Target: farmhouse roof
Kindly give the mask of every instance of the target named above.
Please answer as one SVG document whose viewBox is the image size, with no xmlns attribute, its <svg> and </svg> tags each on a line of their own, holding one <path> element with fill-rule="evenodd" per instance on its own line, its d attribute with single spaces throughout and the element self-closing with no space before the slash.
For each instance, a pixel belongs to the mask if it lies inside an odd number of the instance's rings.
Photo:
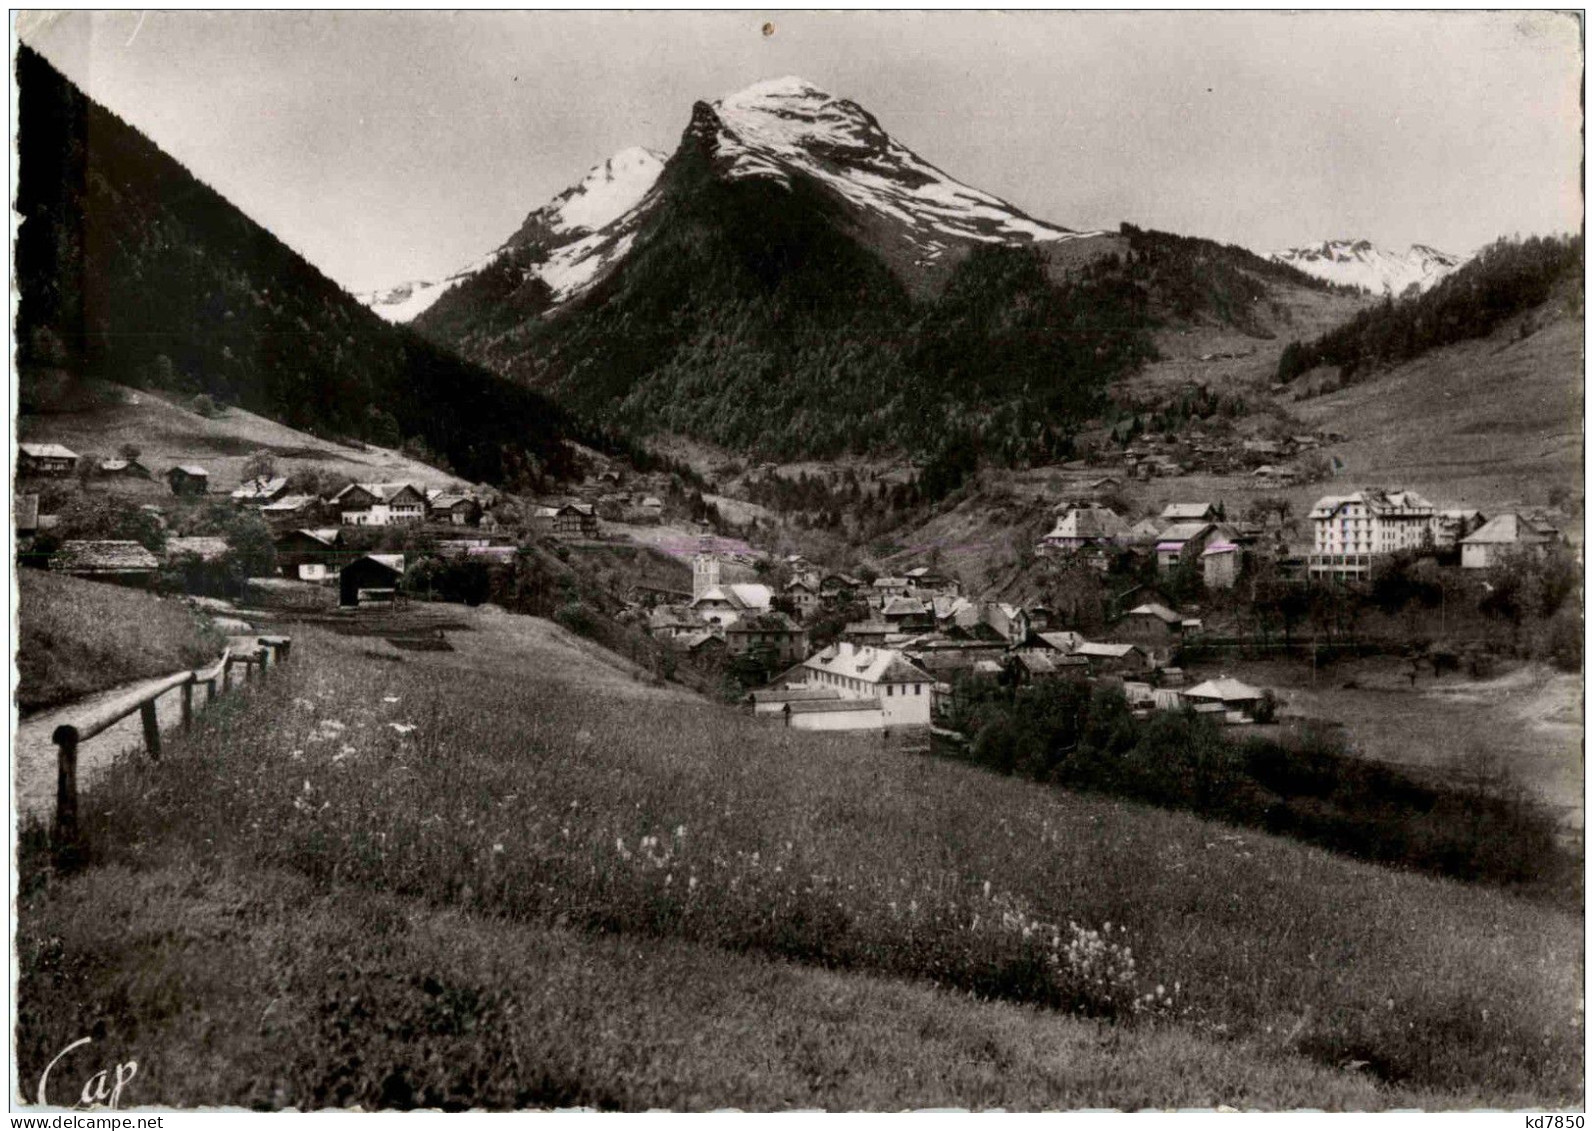
<svg viewBox="0 0 1594 1131">
<path fill-rule="evenodd" d="M 923 683 L 934 682 L 929 675 L 906 660 L 899 651 L 869 646 L 858 646 L 844 641 L 829 647 L 806 660 L 804 667 L 869 683 Z"/>
<path fill-rule="evenodd" d="M 645 496 L 640 505 L 645 508 L 662 508 L 663 504 L 661 500 L 654 496 Z"/>
<path fill-rule="evenodd" d="M 778 611 L 764 612 L 747 620 L 740 620 L 726 627 L 726 633 L 781 632 L 796 632 L 800 630 L 794 621 L 784 613 Z"/>
<path fill-rule="evenodd" d="M 1107 539 L 1119 537 L 1128 533 L 1128 528 L 1124 520 L 1109 508 L 1097 507 L 1077 507 L 1070 510 L 1047 536 L 1048 539 Z"/>
<path fill-rule="evenodd" d="M 193 477 L 208 478 L 208 471 L 202 467 L 192 464 L 178 465 L 171 470 L 182 472 Z"/>
<path fill-rule="evenodd" d="M 1036 634 L 1038 638 L 1057 651 L 1066 654 L 1074 652 L 1085 640 L 1079 633 L 1070 631 L 1055 631 Z"/>
<path fill-rule="evenodd" d="M 925 614 L 931 610 L 923 601 L 916 598 L 898 596 L 892 598 L 885 603 L 881 611 L 882 616 L 897 615 L 901 616 Z"/>
<path fill-rule="evenodd" d="M 155 556 L 136 541 L 108 541 L 72 540 L 63 543 L 49 561 L 51 570 L 70 572 L 105 573 L 123 573 L 146 572 L 156 569 L 159 564 Z"/>
<path fill-rule="evenodd" d="M 1163 529 L 1157 536 L 1159 545 L 1166 544 L 1182 545 L 1200 536 L 1212 527 L 1211 523 L 1195 521 L 1175 523 Z"/>
<path fill-rule="evenodd" d="M 425 493 L 406 482 L 390 482 L 380 483 L 365 482 L 350 484 L 334 495 L 332 501 L 336 502 L 350 492 L 357 490 L 363 491 L 384 502 L 408 489 L 424 501 Z"/>
<path fill-rule="evenodd" d="M 1534 527 L 1530 522 L 1517 514 L 1508 512 L 1496 516 L 1470 535 L 1461 540 L 1461 545 L 1508 544 L 1540 544 L 1550 541 L 1550 537 Z"/>
<path fill-rule="evenodd" d="M 831 700 L 795 701 L 786 703 L 786 708 L 792 714 L 821 714 L 837 712 L 882 711 L 881 701 L 876 698 L 854 699 L 838 699 Z"/>
<path fill-rule="evenodd" d="M 226 556 L 231 548 L 224 538 L 211 536 L 194 536 L 168 538 L 166 545 L 166 552 L 169 557 L 192 554 L 207 562 L 217 560 Z"/>
<path fill-rule="evenodd" d="M 1206 519 L 1216 508 L 1209 502 L 1197 502 L 1193 503 L 1169 503 L 1161 513 L 1161 518 L 1174 522 L 1181 522 L 1200 521 Z"/>
<path fill-rule="evenodd" d="M 54 443 L 19 443 L 19 452 L 34 458 L 53 458 L 76 459 L 78 454 L 61 445 Z"/>
<path fill-rule="evenodd" d="M 732 597 L 733 602 L 746 609 L 767 609 L 773 599 L 773 592 L 769 586 L 759 583 L 732 583 L 724 587 Z"/>
<path fill-rule="evenodd" d="M 1209 680 L 1188 689 L 1184 693 L 1187 698 L 1214 700 L 1225 702 L 1241 702 L 1261 699 L 1263 694 L 1261 690 L 1229 677 L 1221 677 L 1214 680 Z"/>
<path fill-rule="evenodd" d="M 285 489 L 287 485 L 287 477 L 258 477 L 246 481 L 232 491 L 230 497 L 237 500 L 269 497 Z"/>
<path fill-rule="evenodd" d="M 1238 552 L 1239 547 L 1231 542 L 1223 541 L 1213 541 L 1203 552 L 1202 557 Z"/>
<path fill-rule="evenodd" d="M 1180 622 L 1181 618 L 1179 614 L 1158 603 L 1146 603 L 1131 609 L 1127 615 L 1131 616 L 1144 615 L 1149 615 L 1168 624 L 1176 624 Z"/>
<path fill-rule="evenodd" d="M 274 502 L 269 503 L 261 508 L 262 513 L 290 513 L 304 509 L 315 501 L 314 497 L 309 495 L 285 495 Z"/>
<path fill-rule="evenodd" d="M 769 703 L 786 703 L 820 701 L 840 701 L 840 693 L 833 688 L 825 687 L 800 687 L 759 690 L 752 691 L 749 696 L 750 700 L 756 704 Z"/>
<path fill-rule="evenodd" d="M 330 547 L 335 545 L 339 531 L 332 529 L 295 529 L 282 537 L 286 538 L 296 535 L 304 537 L 323 545 Z"/>
<path fill-rule="evenodd" d="M 1074 654 L 1088 657 L 1109 658 L 1123 658 L 1136 649 L 1133 644 L 1084 642 L 1075 649 Z"/>
</svg>

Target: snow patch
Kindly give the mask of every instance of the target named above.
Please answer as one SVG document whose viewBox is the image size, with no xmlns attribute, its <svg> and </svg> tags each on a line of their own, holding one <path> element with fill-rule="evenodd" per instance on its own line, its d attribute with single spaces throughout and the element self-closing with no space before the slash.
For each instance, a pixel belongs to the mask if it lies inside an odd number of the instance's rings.
<svg viewBox="0 0 1594 1131">
<path fill-rule="evenodd" d="M 1413 245 L 1404 253 L 1384 250 L 1365 240 L 1329 240 L 1322 243 L 1273 253 L 1269 258 L 1296 268 L 1309 275 L 1335 284 L 1359 287 L 1376 294 L 1399 295 L 1414 287 L 1420 292 L 1428 290 L 1468 261 L 1470 257 L 1448 254 L 1423 245 Z"/>
</svg>

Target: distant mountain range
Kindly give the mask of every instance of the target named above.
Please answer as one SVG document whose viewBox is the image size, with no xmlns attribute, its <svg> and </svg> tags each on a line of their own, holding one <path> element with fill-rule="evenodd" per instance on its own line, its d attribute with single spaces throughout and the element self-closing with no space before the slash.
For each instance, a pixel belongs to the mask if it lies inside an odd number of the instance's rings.
<svg viewBox="0 0 1594 1131">
<path fill-rule="evenodd" d="M 1081 231 L 1043 220 L 945 173 L 893 139 L 867 110 L 803 80 L 785 77 L 694 106 L 678 147 L 666 159 L 645 150 L 624 150 L 535 212 L 495 252 L 445 279 L 389 289 L 368 299 L 386 318 L 409 318 L 423 335 L 542 390 L 585 417 L 645 432 L 674 431 L 765 454 L 831 454 L 850 449 L 938 450 L 956 437 L 999 437 L 1004 450 L 1039 456 L 1065 453 L 1071 429 L 1100 406 L 1106 387 L 1153 355 L 1150 331 L 1168 322 L 1212 321 L 1266 337 L 1276 332 L 1279 288 L 1323 289 L 1315 279 L 1237 248 L 1133 229 Z"/>
<path fill-rule="evenodd" d="M 1427 291 L 1471 258 L 1442 252 L 1424 245 L 1414 244 L 1403 253 L 1382 249 L 1366 240 L 1339 239 L 1273 253 L 1270 259 L 1296 268 L 1304 273 L 1334 284 L 1360 288 L 1376 295 L 1388 294 L 1396 296 Z"/>
</svg>

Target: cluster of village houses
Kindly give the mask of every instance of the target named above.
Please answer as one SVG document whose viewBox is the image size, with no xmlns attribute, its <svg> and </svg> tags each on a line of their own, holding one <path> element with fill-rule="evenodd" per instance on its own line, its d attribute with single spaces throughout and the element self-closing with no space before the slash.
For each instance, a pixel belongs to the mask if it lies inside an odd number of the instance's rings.
<svg viewBox="0 0 1594 1131">
<path fill-rule="evenodd" d="M 1239 723 L 1252 718 L 1265 693 L 1228 678 L 1188 686 L 1174 662 L 1180 647 L 1202 624 L 1152 600 L 1132 608 L 1097 642 L 1055 625 L 1049 609 L 966 598 L 957 582 L 926 565 L 867 582 L 843 573 L 823 573 L 796 555 L 784 561 L 789 578 L 781 594 L 796 616 L 776 609 L 776 590 L 756 579 L 753 560 L 703 551 L 694 557 L 692 593 L 650 592 L 649 634 L 695 655 L 757 656 L 785 670 L 750 699 L 757 714 L 779 713 L 787 725 L 808 729 L 896 729 L 932 725 L 932 703 L 959 676 L 1006 677 L 1025 684 L 1059 678 L 1115 679 L 1138 711 L 1189 706 Z M 1171 503 L 1159 516 L 1134 522 L 1091 500 L 1061 505 L 1055 527 L 1036 546 L 1040 555 L 1064 557 L 1106 571 L 1124 552 L 1154 555 L 1159 573 L 1194 566 L 1208 589 L 1232 588 L 1248 555 L 1267 555 L 1286 577 L 1365 580 L 1380 556 L 1407 549 L 1458 550 L 1463 569 L 1489 569 L 1508 551 L 1547 552 L 1562 536 L 1542 515 L 1438 508 L 1411 490 L 1370 489 L 1321 498 L 1311 511 L 1313 547 L 1305 556 L 1282 553 L 1282 531 L 1229 522 L 1211 502 Z M 439 540 L 437 551 L 496 561 L 514 555 L 514 545 L 492 545 L 491 489 L 439 490 L 408 483 L 352 483 L 327 499 L 290 492 L 286 476 L 245 481 L 228 495 L 235 504 L 256 509 L 272 526 L 280 571 L 294 580 L 339 584 L 342 604 L 392 596 L 406 568 L 402 553 L 353 554 L 344 549 L 344 528 L 432 523 L 475 529 L 476 535 Z M 67 541 L 50 559 L 50 568 L 92 579 L 142 583 L 162 564 L 137 542 Z M 591 502 L 536 507 L 528 518 L 533 532 L 582 539 L 598 535 L 598 508 Z M 870 618 L 846 625 L 838 642 L 812 655 L 803 621 L 833 599 L 866 601 Z M 57 443 L 20 444 L 19 475 L 56 478 L 76 474 L 80 456 Z M 174 495 L 208 495 L 209 472 L 184 463 L 164 473 Z M 168 538 L 166 554 L 219 558 L 230 549 L 222 538 Z M 48 527 L 35 495 L 17 495 L 18 535 Z M 136 458 L 98 460 L 99 476 L 155 479 Z M 631 503 L 633 512 L 657 520 L 663 505 L 652 496 Z M 1090 486 L 1103 490 L 1118 485 L 1111 477 Z"/>
<path fill-rule="evenodd" d="M 493 545 L 490 536 L 501 528 L 490 509 L 497 497 L 490 487 L 439 489 L 408 482 L 351 483 L 328 498 L 293 492 L 287 476 L 266 476 L 245 481 L 226 495 L 234 505 L 255 510 L 271 527 L 280 572 L 293 580 L 340 585 L 345 604 L 392 595 L 405 568 L 404 554 L 387 553 L 356 554 L 347 549 L 343 533 L 346 528 L 422 525 L 471 528 L 477 536 L 442 539 L 437 551 L 496 561 L 513 556 L 514 545 Z M 49 568 L 83 578 L 137 585 L 147 584 L 163 562 L 137 542 L 122 540 L 69 540 L 50 557 Z M 596 505 L 571 501 L 560 505 L 533 507 L 526 520 L 531 531 L 564 538 L 597 537 L 599 528 Z M 17 475 L 34 479 L 65 479 L 78 473 L 82 456 L 57 443 L 20 443 Z M 210 471 L 196 463 L 171 466 L 162 476 L 174 496 L 193 498 L 212 495 Z M 165 540 L 167 561 L 191 554 L 210 562 L 228 555 L 229 544 L 220 537 L 172 537 Z M 91 470 L 96 480 L 157 480 L 157 474 L 137 458 L 94 459 Z M 55 516 L 39 514 L 37 493 L 17 494 L 14 518 L 22 541 L 53 525 Z M 634 501 L 633 520 L 657 522 L 663 502 L 651 496 Z M 161 507 L 145 503 L 143 508 L 160 518 Z"/>
<path fill-rule="evenodd" d="M 1274 530 L 1271 544 L 1263 527 L 1227 522 L 1218 506 L 1207 502 L 1170 504 L 1157 518 L 1147 518 L 1133 524 L 1107 507 L 1091 503 L 1061 505 L 1056 526 L 1036 545 L 1037 554 L 1070 556 L 1105 572 L 1124 551 L 1154 555 L 1159 572 L 1166 572 L 1185 566 L 1198 568 L 1207 589 L 1224 589 L 1236 584 L 1245 554 L 1268 551 L 1284 573 L 1317 579 L 1364 580 L 1371 576 L 1377 557 L 1405 550 L 1459 551 L 1462 569 L 1486 569 L 1498 563 L 1507 551 L 1524 550 L 1542 555 L 1561 540 L 1561 532 L 1540 513 L 1505 513 L 1490 518 L 1477 509 L 1439 509 L 1416 493 L 1369 488 L 1352 494 L 1322 497 L 1311 510 L 1313 541 L 1309 554 L 1292 556 L 1282 545 L 1282 530 Z"/>
<path fill-rule="evenodd" d="M 790 668 L 750 698 L 757 714 L 779 713 L 788 725 L 809 729 L 885 729 L 931 725 L 934 696 L 949 693 L 958 674 L 1030 683 L 1058 678 L 1115 679 L 1137 711 L 1192 707 L 1235 723 L 1252 719 L 1266 692 L 1225 677 L 1188 687 L 1175 662 L 1180 644 L 1201 631 L 1201 622 L 1151 600 L 1127 611 L 1098 642 L 1055 626 L 1047 608 L 967 599 L 956 582 L 926 566 L 867 582 L 841 573 L 822 574 L 797 557 L 785 562 L 792 575 L 783 592 L 797 616 L 774 610 L 775 590 L 754 580 L 727 580 L 721 556 L 701 552 L 695 560 L 692 600 L 654 606 L 649 632 L 690 651 L 741 656 L 757 652 Z M 1299 564 L 1299 576 L 1345 580 L 1367 578 L 1377 557 L 1407 549 L 1459 550 L 1463 569 L 1484 569 L 1498 563 L 1506 550 L 1546 553 L 1561 534 L 1541 516 L 1509 513 L 1489 518 L 1476 510 L 1438 509 L 1412 491 L 1368 490 L 1320 499 L 1312 511 L 1313 549 Z M 1226 522 L 1215 503 L 1172 503 L 1157 517 L 1132 524 L 1109 508 L 1091 503 L 1062 505 L 1056 526 L 1037 547 L 1041 554 L 1070 556 L 1105 571 L 1112 556 L 1131 550 L 1154 555 L 1159 573 L 1195 565 L 1208 589 L 1232 588 L 1240 576 L 1243 556 L 1261 549 L 1268 531 Z M 861 598 L 872 609 L 870 619 L 847 624 L 838 642 L 810 656 L 804 620 L 828 600 Z"/>
<path fill-rule="evenodd" d="M 1302 457 L 1345 437 L 1333 432 L 1289 436 L 1278 439 L 1240 439 L 1209 432 L 1198 424 L 1183 430 L 1177 439 L 1146 434 L 1125 445 L 1122 455 L 1126 476 L 1138 480 L 1194 474 L 1248 475 L 1253 486 L 1264 489 L 1311 481 L 1312 470 L 1301 465 Z"/>
</svg>

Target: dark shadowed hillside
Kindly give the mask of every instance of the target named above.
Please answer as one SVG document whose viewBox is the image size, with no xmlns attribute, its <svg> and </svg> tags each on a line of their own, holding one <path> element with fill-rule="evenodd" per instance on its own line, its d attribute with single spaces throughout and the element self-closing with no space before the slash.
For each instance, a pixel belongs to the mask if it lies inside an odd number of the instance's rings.
<svg viewBox="0 0 1594 1131">
<path fill-rule="evenodd" d="M 86 376 L 210 397 L 318 435 L 354 437 L 393 447 L 407 440 L 470 480 L 518 480 L 561 471 L 567 461 L 562 414 L 543 396 L 492 374 L 407 330 L 390 327 L 136 131 L 82 94 L 38 54 L 23 46 L 18 52 L 20 185 L 15 206 L 23 218 L 14 252 L 20 296 L 17 330 L 22 409 L 45 407 L 59 382 Z"/>
</svg>

